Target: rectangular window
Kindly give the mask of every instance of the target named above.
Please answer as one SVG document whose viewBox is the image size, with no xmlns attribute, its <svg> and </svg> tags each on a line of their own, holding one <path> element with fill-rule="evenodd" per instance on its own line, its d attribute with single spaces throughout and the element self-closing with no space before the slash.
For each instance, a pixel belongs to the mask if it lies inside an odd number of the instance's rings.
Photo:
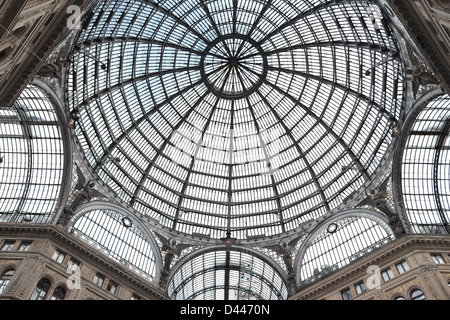
<svg viewBox="0 0 450 320">
<path fill-rule="evenodd" d="M 98 286 L 102 286 L 104 282 L 105 278 L 102 274 L 97 273 L 94 278 L 94 283 L 98 285 Z"/>
<path fill-rule="evenodd" d="M 350 288 L 347 288 L 341 291 L 341 295 L 343 300 L 348 300 L 352 298 L 352 294 Z"/>
<path fill-rule="evenodd" d="M 107 288 L 107 289 L 110 293 L 115 294 L 117 290 L 118 286 L 118 284 L 112 281 L 109 281 Z"/>
<path fill-rule="evenodd" d="M 362 281 L 360 282 L 355 285 L 355 289 L 357 294 L 360 294 L 366 291 L 366 287 L 364 281 Z"/>
<path fill-rule="evenodd" d="M 443 255 L 437 254 L 431 254 L 431 257 L 434 263 L 439 264 L 445 264 L 445 261 L 443 257 L 441 256 Z"/>
<path fill-rule="evenodd" d="M 60 263 L 62 263 L 63 262 L 66 255 L 66 254 L 58 250 L 56 250 L 53 255 L 52 258 L 54 260 Z"/>
<path fill-rule="evenodd" d="M 399 274 L 401 274 L 408 271 L 410 268 L 407 262 L 406 261 L 402 261 L 401 263 L 396 264 L 396 267 Z"/>
<path fill-rule="evenodd" d="M 18 249 L 18 251 L 28 251 L 31 246 L 32 241 L 22 241 Z"/>
<path fill-rule="evenodd" d="M 393 272 L 391 268 L 389 268 L 381 272 L 381 274 L 383 278 L 384 281 L 387 281 L 393 278 L 394 278 L 394 276 Z"/>
<path fill-rule="evenodd" d="M 5 241 L 1 249 L 1 251 L 11 251 L 13 248 L 15 244 L 15 241 L 13 240 L 8 240 L 6 241 Z"/>
</svg>

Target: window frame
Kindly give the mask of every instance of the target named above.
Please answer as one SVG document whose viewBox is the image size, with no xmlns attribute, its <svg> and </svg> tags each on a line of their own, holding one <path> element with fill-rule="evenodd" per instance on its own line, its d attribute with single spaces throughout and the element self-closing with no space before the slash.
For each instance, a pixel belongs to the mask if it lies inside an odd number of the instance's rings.
<svg viewBox="0 0 450 320">
<path fill-rule="evenodd" d="M 357 293 L 357 295 L 365 293 L 367 290 L 367 288 L 364 281 L 361 281 L 359 282 L 354 285 L 356 293 Z"/>
<path fill-rule="evenodd" d="M 3 243 L 1 248 L 0 251 L 13 251 L 13 249 L 16 244 L 16 240 L 5 240 Z"/>
<path fill-rule="evenodd" d="M 0 276 L 0 297 L 4 291 L 7 287 L 11 280 L 14 276 L 16 270 L 12 268 L 4 271 Z M 11 273 L 12 270 L 12 274 L 8 274 L 6 273 Z"/>
<path fill-rule="evenodd" d="M 50 298 L 50 300 L 65 300 L 65 298 L 67 295 L 67 289 L 63 286 L 59 286 L 54 289 L 52 294 Z M 63 294 L 60 292 L 58 292 L 58 288 L 59 290 L 63 290 Z M 55 293 L 58 293 L 59 296 L 55 295 Z"/>
<path fill-rule="evenodd" d="M 52 259 L 57 262 L 63 264 L 64 261 L 67 255 L 66 253 L 58 249 L 56 249 L 52 256 Z M 61 258 L 62 256 L 62 260 Z"/>
<path fill-rule="evenodd" d="M 117 294 L 119 286 L 120 285 L 116 282 L 112 280 L 109 280 L 106 290 L 112 294 Z"/>
<path fill-rule="evenodd" d="M 423 290 L 422 290 L 418 288 L 415 288 L 411 290 L 410 295 L 411 300 L 427 300 L 426 296 Z M 414 296 L 412 296 L 416 293 L 420 293 L 418 295 Z M 424 297 L 421 299 L 416 299 L 420 297 Z"/>
<path fill-rule="evenodd" d="M 350 287 L 348 287 L 340 291 L 341 296 L 343 300 L 351 300 L 353 297 L 352 291 L 351 291 Z"/>
<path fill-rule="evenodd" d="M 94 277 L 93 282 L 95 284 L 100 287 L 103 287 L 104 283 L 105 283 L 106 277 L 102 274 L 98 272 L 97 272 Z"/>
<path fill-rule="evenodd" d="M 389 267 L 389 268 L 384 269 L 381 273 L 382 279 L 383 277 L 384 282 L 386 282 L 394 278 L 395 278 L 395 276 L 393 272 L 392 268 Z M 386 278 L 385 276 L 386 274 Z"/>
<path fill-rule="evenodd" d="M 432 261 L 436 264 L 446 264 L 446 262 L 443 256 L 441 255 L 443 254 L 436 253 L 432 253 L 434 254 L 430 254 Z"/>
<path fill-rule="evenodd" d="M 24 240 L 26 241 L 22 241 L 19 246 L 17 250 L 17 251 L 21 252 L 25 252 L 29 250 L 32 244 L 32 241 Z"/>
<path fill-rule="evenodd" d="M 406 260 L 403 260 L 395 265 L 397 270 L 398 274 L 402 274 L 410 270 L 410 267 Z M 407 266 L 407 268 L 404 267 Z"/>
<path fill-rule="evenodd" d="M 49 293 L 49 291 L 51 287 L 51 281 L 47 277 L 43 277 L 37 283 L 35 288 L 31 294 L 29 300 L 45 300 Z M 44 293 L 43 295 L 41 294 Z"/>
</svg>

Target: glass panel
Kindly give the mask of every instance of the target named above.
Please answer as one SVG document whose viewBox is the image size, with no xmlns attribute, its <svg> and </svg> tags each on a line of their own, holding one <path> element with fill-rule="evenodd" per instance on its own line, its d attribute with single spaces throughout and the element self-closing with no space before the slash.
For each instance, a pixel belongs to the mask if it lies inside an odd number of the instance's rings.
<svg viewBox="0 0 450 320">
<path fill-rule="evenodd" d="M 53 104 L 43 91 L 34 85 L 29 85 L 14 104 L 12 108 L 0 108 L 0 146 L 2 162 L 0 169 L 0 221 L 45 223 L 49 222 L 60 196 L 62 182 L 64 159 L 62 135 Z"/>
<path fill-rule="evenodd" d="M 150 2 L 122 0 L 118 1 L 99 1 L 86 28 L 80 32 L 70 65 L 67 92 L 70 109 L 78 112 L 76 135 L 91 167 L 121 199 L 142 214 L 177 232 L 220 239 L 230 232 L 236 239 L 250 239 L 276 235 L 295 229 L 335 208 L 371 179 L 386 153 L 392 140 L 391 127 L 400 117 L 403 89 L 402 67 L 392 35 L 381 21 L 382 16 L 375 4 L 364 1 L 262 1 L 170 1 Z M 371 18 L 375 9 L 378 13 L 374 24 Z"/>
<path fill-rule="evenodd" d="M 172 299 L 179 300 L 223 300 L 227 297 L 231 300 L 279 300 L 286 299 L 288 295 L 288 289 L 283 279 L 275 269 L 267 263 L 250 253 L 231 251 L 227 263 L 227 255 L 225 251 L 220 250 L 199 255 L 187 261 L 184 265 L 177 269 L 168 284 L 168 292 Z M 227 274 L 226 269 L 230 272 Z"/>
<path fill-rule="evenodd" d="M 448 138 L 450 130 L 450 96 L 442 95 L 430 102 L 418 115 L 415 120 L 406 144 L 402 161 L 402 191 L 404 204 L 408 219 L 415 233 L 448 233 L 447 228 L 450 218 L 450 151 Z"/>
<path fill-rule="evenodd" d="M 150 244 L 141 230 L 134 225 L 130 226 L 123 221 L 124 217 L 123 215 L 112 210 L 102 209 L 88 209 L 87 211 L 79 213 L 71 229 L 72 233 L 90 244 L 97 247 L 106 254 L 142 276 L 152 280 L 156 276 L 155 256 Z"/>
</svg>

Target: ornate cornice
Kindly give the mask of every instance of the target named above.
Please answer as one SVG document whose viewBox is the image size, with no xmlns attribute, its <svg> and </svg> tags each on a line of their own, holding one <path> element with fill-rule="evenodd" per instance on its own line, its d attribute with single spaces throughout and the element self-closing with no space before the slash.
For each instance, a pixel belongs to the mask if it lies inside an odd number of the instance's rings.
<svg viewBox="0 0 450 320">
<path fill-rule="evenodd" d="M 448 249 L 450 246 L 450 235 L 413 235 L 409 234 L 400 237 L 386 245 L 373 251 L 365 256 L 351 263 L 345 267 L 325 278 L 307 287 L 302 289 L 289 299 L 311 300 L 322 294 L 334 289 L 338 290 L 340 286 L 344 285 L 350 280 L 360 277 L 368 277 L 367 271 L 369 266 L 385 264 L 391 262 L 395 259 L 398 259 L 399 255 L 404 255 L 415 250 L 438 250 L 439 248 Z M 432 270 L 427 267 L 427 271 Z"/>
<path fill-rule="evenodd" d="M 63 5 L 53 13 L 55 15 L 48 18 L 48 25 L 42 26 L 38 33 L 39 37 L 34 45 L 20 53 L 21 58 L 21 62 L 5 74 L 1 75 L 3 82 L 0 91 L 0 106 L 11 106 L 20 95 L 27 85 L 31 82 L 38 72 L 46 62 L 45 61 L 64 38 L 70 30 L 67 27 L 67 8 L 71 5 L 77 5 L 82 10 L 90 4 L 93 0 L 72 0 L 70 1 L 65 1 Z M 49 12 L 56 10 L 50 7 Z"/>
<path fill-rule="evenodd" d="M 448 53 L 444 53 L 450 50 L 448 47 L 442 48 L 442 42 L 438 40 L 439 36 L 434 27 L 426 22 L 426 18 L 420 13 L 415 1 L 407 0 L 388 0 L 388 2 L 399 19 L 403 24 L 405 28 L 435 74 L 444 90 L 450 95 L 450 62 Z"/>
<path fill-rule="evenodd" d="M 53 225 L 32 224 L 0 223 L 0 235 L 4 236 L 28 236 L 47 239 L 65 247 L 69 248 L 77 253 L 78 257 L 86 259 L 91 264 L 101 270 L 105 270 L 121 279 L 124 282 L 136 288 L 138 288 L 149 295 L 161 300 L 168 300 L 170 299 L 164 290 L 158 287 L 154 284 L 134 273 L 112 259 L 101 253 L 81 240 L 75 237 L 60 227 Z"/>
</svg>

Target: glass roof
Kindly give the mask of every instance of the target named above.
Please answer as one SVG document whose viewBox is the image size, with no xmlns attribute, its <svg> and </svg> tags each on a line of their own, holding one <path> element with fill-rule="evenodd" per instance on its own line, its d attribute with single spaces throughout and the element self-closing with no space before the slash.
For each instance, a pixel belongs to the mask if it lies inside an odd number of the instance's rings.
<svg viewBox="0 0 450 320">
<path fill-rule="evenodd" d="M 345 266 L 365 254 L 394 239 L 393 233 L 388 224 L 384 221 L 375 213 L 368 212 L 363 209 L 358 212 L 358 209 L 354 209 L 352 213 L 344 214 L 343 217 L 331 220 L 312 233 L 304 249 L 299 256 L 299 269 L 297 272 L 298 286 L 306 285 L 324 276 Z"/>
<path fill-rule="evenodd" d="M 46 223 L 50 222 L 57 205 L 60 200 L 64 166 L 64 151 L 62 133 L 56 112 L 56 108 L 45 92 L 35 85 L 29 85 L 22 93 L 12 107 L 0 108 L 0 221 Z"/>
<path fill-rule="evenodd" d="M 80 33 L 72 55 L 68 83 L 68 99 L 71 110 L 79 114 L 76 133 L 89 165 L 120 199 L 145 216 L 155 219 L 163 226 L 186 235 L 197 234 L 219 239 L 230 233 L 233 238 L 246 239 L 283 234 L 325 214 L 335 208 L 372 178 L 380 166 L 392 140 L 391 127 L 400 117 L 403 95 L 402 63 L 399 58 L 395 41 L 376 5 L 365 1 L 256 1 L 193 0 L 185 1 L 100 1 Z"/>
<path fill-rule="evenodd" d="M 200 254 L 191 258 L 176 269 L 168 285 L 168 293 L 171 298 L 175 300 L 285 300 L 288 295 L 288 289 L 284 279 L 276 269 L 270 264 L 255 255 L 255 253 L 245 249 L 246 251 L 229 251 L 222 249 Z"/>
<path fill-rule="evenodd" d="M 450 141 L 449 137 L 450 127 L 450 97 L 446 95 L 440 95 L 429 102 L 417 116 L 411 129 L 403 153 L 401 174 L 402 178 L 401 182 L 403 202 L 409 222 L 414 232 L 423 233 L 445 233 L 449 232 L 450 210 Z"/>
<path fill-rule="evenodd" d="M 77 215 L 73 220 L 69 231 L 83 240 L 99 249 L 112 258 L 122 263 L 135 272 L 146 278 L 152 280 L 156 277 L 155 258 L 154 253 L 151 245 L 142 231 L 132 223 L 130 219 L 123 215 L 113 210 L 107 209 L 95 209 L 91 207 L 81 211 Z"/>
</svg>

